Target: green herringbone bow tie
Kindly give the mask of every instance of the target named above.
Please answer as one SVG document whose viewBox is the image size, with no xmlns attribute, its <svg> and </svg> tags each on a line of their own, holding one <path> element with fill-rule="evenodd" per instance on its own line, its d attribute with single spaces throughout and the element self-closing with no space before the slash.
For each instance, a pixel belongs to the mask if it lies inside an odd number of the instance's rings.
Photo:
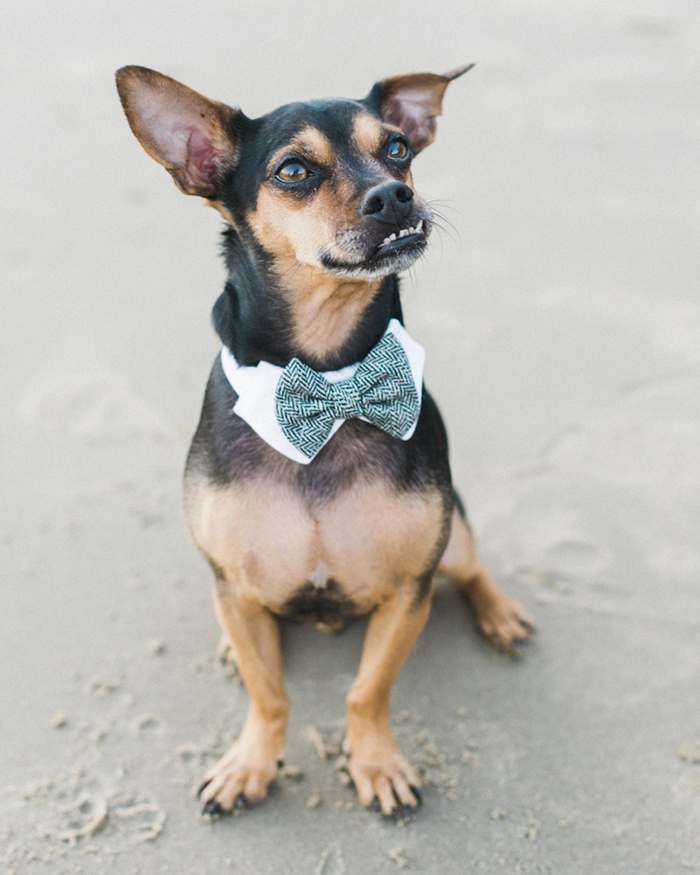
<svg viewBox="0 0 700 875">
<path fill-rule="evenodd" d="M 284 369 L 277 386 L 275 398 L 277 419 L 287 439 L 306 456 L 313 457 L 326 441 L 335 421 L 362 417 L 394 437 L 401 438 L 413 424 L 420 410 L 420 403 L 407 356 L 401 344 L 392 334 L 388 332 L 367 356 L 351 379 L 335 383 L 328 382 L 324 377 L 295 358 Z"/>
</svg>

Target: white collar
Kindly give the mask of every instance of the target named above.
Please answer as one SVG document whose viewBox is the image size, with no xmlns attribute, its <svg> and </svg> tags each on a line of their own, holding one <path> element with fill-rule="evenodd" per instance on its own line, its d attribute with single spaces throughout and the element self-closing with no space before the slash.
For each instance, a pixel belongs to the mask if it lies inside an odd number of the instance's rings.
<svg viewBox="0 0 700 875">
<path fill-rule="evenodd" d="M 303 454 L 285 436 L 277 420 L 275 408 L 275 396 L 277 385 L 284 369 L 264 361 L 253 367 L 239 365 L 230 350 L 224 346 L 221 353 L 221 363 L 227 379 L 239 397 L 233 407 L 233 412 L 246 422 L 269 445 L 295 462 L 306 464 L 313 460 Z M 425 353 L 423 347 L 410 336 L 398 320 L 392 318 L 384 334 L 393 334 L 403 348 L 408 359 L 419 400 L 422 398 L 422 388 Z M 360 361 L 338 370 L 320 373 L 328 382 L 333 383 L 351 379 L 359 368 Z M 338 419 L 334 423 L 325 445 L 346 420 Z M 413 434 L 417 424 L 417 418 L 402 439 L 407 441 Z"/>
</svg>

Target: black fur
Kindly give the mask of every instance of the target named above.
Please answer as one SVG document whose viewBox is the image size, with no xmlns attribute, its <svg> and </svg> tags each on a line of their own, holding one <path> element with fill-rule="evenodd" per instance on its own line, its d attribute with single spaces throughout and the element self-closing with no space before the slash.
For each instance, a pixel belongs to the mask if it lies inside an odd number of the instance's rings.
<svg viewBox="0 0 700 875">
<path fill-rule="evenodd" d="M 223 250 L 229 277 L 223 293 L 216 303 L 213 313 L 214 327 L 224 343 L 229 347 L 240 364 L 254 366 L 262 359 L 283 367 L 294 356 L 318 370 L 335 370 L 362 359 L 379 340 L 392 317 L 403 322 L 396 275 L 387 277 L 354 333 L 345 346 L 332 356 L 321 360 L 306 356 L 294 347 L 290 332 L 289 304 L 279 280 L 272 272 L 270 256 L 255 238 L 249 226 L 247 216 L 256 207 L 258 190 L 266 177 L 271 157 L 305 127 L 314 126 L 326 136 L 340 160 L 351 169 L 358 192 L 367 190 L 385 178 L 376 171 L 372 171 L 363 156 L 356 152 L 348 135 L 354 116 L 367 108 L 363 102 L 348 100 L 322 100 L 286 105 L 259 119 L 251 120 L 238 111 L 236 132 L 237 154 L 235 166 L 222 181 L 222 202 L 234 218 L 238 230 L 228 228 L 223 234 Z M 325 180 L 322 168 L 316 168 L 311 189 L 301 188 L 298 196 L 310 197 Z"/>
<path fill-rule="evenodd" d="M 255 208 L 259 187 L 266 177 L 271 156 L 305 126 L 313 125 L 324 133 L 345 165 L 351 167 L 360 193 L 387 177 L 374 178 L 362 156 L 354 154 L 349 131 L 354 115 L 364 107 L 378 116 L 377 103 L 340 100 L 287 105 L 256 121 L 237 114 L 237 164 L 223 181 L 221 200 L 238 225 L 224 233 L 223 248 L 229 278 L 213 310 L 214 329 L 241 365 L 253 366 L 262 360 L 283 367 L 295 356 L 318 371 L 338 369 L 364 358 L 380 339 L 393 317 L 403 322 L 397 275 L 387 276 L 343 347 L 322 359 L 310 357 L 295 346 L 285 288 L 271 269 L 271 257 L 253 235 L 246 217 Z M 447 540 L 455 496 L 451 483 L 446 432 L 434 400 L 424 391 L 420 417 L 414 434 L 408 441 L 399 440 L 360 420 L 347 421 L 309 465 L 297 464 L 270 448 L 232 409 L 237 397 L 217 358 L 210 374 L 200 420 L 187 461 L 186 480 L 203 478 L 219 488 L 262 475 L 295 492 L 311 513 L 358 482 L 390 482 L 397 494 L 430 492 L 437 489 L 443 500 L 443 531 L 429 564 L 417 582 L 417 600 L 428 596 L 432 575 Z M 301 587 L 282 610 L 285 616 L 335 622 L 355 613 L 355 608 L 333 580 L 321 590 L 310 584 Z M 313 197 L 313 190 L 301 186 L 295 197 Z M 316 187 L 324 181 L 322 171 L 314 177 Z"/>
<path fill-rule="evenodd" d="M 266 268 L 267 255 L 264 251 L 256 252 L 254 261 L 235 230 L 227 229 L 223 236 L 226 262 L 229 272 L 229 278 L 221 295 L 214 306 L 212 317 L 216 332 L 240 365 L 255 366 L 262 360 L 284 367 L 294 356 L 318 371 L 336 370 L 364 358 L 382 337 L 390 320 L 395 317 L 403 324 L 398 278 L 394 274 L 383 279 L 379 291 L 361 318 L 356 329 L 343 347 L 334 354 L 321 359 L 306 355 L 295 346 L 289 329 L 290 321 L 288 305 L 275 277 Z M 265 269 L 255 269 L 265 263 Z"/>
<path fill-rule="evenodd" d="M 281 616 L 301 622 L 312 621 L 319 623 L 330 624 L 342 622 L 357 615 L 355 603 L 345 595 L 336 581 L 330 579 L 324 587 L 320 588 L 314 584 L 309 582 L 299 589 L 295 595 L 288 600 L 279 612 Z"/>
<path fill-rule="evenodd" d="M 238 397 L 227 380 L 218 356 L 211 372 L 205 395 L 200 421 L 191 446 L 187 464 L 187 474 L 198 474 L 220 487 L 256 476 L 263 469 L 299 493 L 310 511 L 331 500 L 341 491 L 350 488 L 358 479 L 373 482 L 380 479 L 389 480 L 399 492 L 424 490 L 433 487 L 439 487 L 451 509 L 454 499 L 447 457 L 447 437 L 437 406 L 424 388 L 421 412 L 414 435 L 407 441 L 394 438 L 360 419 L 347 422 L 308 466 L 299 464 L 272 450 L 232 409 Z"/>
</svg>

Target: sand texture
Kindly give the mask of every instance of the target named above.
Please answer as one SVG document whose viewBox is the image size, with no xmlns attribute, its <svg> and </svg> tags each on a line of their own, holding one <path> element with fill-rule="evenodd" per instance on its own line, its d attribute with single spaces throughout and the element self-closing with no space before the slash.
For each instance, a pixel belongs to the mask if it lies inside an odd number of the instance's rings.
<svg viewBox="0 0 700 875">
<path fill-rule="evenodd" d="M 662 875 L 700 870 L 700 170 L 700 11 L 692 0 L 645 3 L 562 0 L 303 3 L 222 0 L 100 3 L 5 0 L 0 40 L 2 197 L 0 213 L 0 576 L 0 872 L 17 875 L 265 875 L 387 875 L 391 873 L 521 875 Z M 429 254 L 403 281 L 407 326 L 428 351 L 426 379 L 448 422 L 454 473 L 489 564 L 502 584 L 537 617 L 538 635 L 519 660 L 497 652 L 477 635 L 469 608 L 453 590 L 439 586 L 431 618 L 393 689 L 396 739 L 423 776 L 425 803 L 412 825 L 399 826 L 359 807 L 341 753 L 345 696 L 357 667 L 365 623 L 356 622 L 337 638 L 289 624 L 283 630 L 287 688 L 292 702 L 286 767 L 263 806 L 231 818 L 201 818 L 194 794 L 204 772 L 237 736 L 247 699 L 235 672 L 219 663 L 208 570 L 187 539 L 180 507 L 180 474 L 217 344 L 208 317 L 225 275 L 218 254 L 221 217 L 178 192 L 166 173 L 145 155 L 128 130 L 113 85 L 113 70 L 129 62 L 151 66 L 255 117 L 293 99 L 364 95 L 379 77 L 422 69 L 441 72 L 474 60 L 476 68 L 449 87 L 436 142 L 415 161 L 415 184 L 445 218 Z"/>
</svg>

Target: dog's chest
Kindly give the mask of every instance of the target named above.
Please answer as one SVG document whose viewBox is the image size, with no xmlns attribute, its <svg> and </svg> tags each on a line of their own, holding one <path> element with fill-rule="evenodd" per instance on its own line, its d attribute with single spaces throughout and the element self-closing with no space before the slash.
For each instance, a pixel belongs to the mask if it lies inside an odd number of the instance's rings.
<svg viewBox="0 0 700 875">
<path fill-rule="evenodd" d="M 330 623 L 367 612 L 387 597 L 400 583 L 416 580 L 432 569 L 444 524 L 444 502 L 438 489 L 399 493 L 387 482 L 357 482 L 318 507 L 310 506 L 299 491 L 290 489 L 272 478 L 262 476 L 220 489 L 202 484 L 188 506 L 188 519 L 195 542 L 215 569 L 219 569 L 228 584 L 249 595 L 279 615 Z"/>
</svg>

